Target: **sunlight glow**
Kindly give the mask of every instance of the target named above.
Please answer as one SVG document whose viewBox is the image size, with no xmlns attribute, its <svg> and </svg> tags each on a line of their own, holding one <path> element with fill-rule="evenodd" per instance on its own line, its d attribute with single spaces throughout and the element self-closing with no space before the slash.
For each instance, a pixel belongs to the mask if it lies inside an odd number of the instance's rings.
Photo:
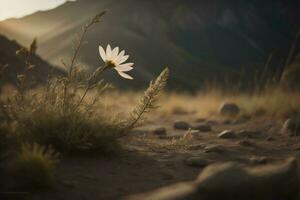
<svg viewBox="0 0 300 200">
<path fill-rule="evenodd" d="M 17 18 L 25 16 L 31 14 L 40 10 L 45 10 L 52 9 L 62 4 L 68 0 L 0 0 L 0 21 L 3 20 L 10 18 Z"/>
</svg>

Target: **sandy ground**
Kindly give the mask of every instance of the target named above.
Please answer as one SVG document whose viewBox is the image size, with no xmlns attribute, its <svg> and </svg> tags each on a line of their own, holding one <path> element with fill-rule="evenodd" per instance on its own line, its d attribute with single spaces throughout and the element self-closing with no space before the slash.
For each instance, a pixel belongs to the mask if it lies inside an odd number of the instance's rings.
<svg viewBox="0 0 300 200">
<path fill-rule="evenodd" d="M 123 150 L 116 155 L 107 156 L 107 157 L 93 155 L 89 156 L 63 157 L 58 169 L 57 176 L 59 179 L 53 189 L 49 191 L 26 196 L 31 199 L 49 199 L 63 200 L 70 199 L 74 200 L 113 199 L 122 199 L 129 195 L 148 191 L 177 182 L 191 180 L 195 179 L 205 166 L 192 166 L 185 164 L 188 158 L 195 157 L 202 160 L 205 164 L 228 161 L 236 161 L 247 164 L 253 165 L 258 164 L 250 158 L 264 157 L 267 159 L 262 162 L 272 163 L 300 153 L 300 138 L 296 137 L 289 137 L 280 133 L 282 122 L 269 119 L 260 119 L 233 121 L 228 124 L 224 124 L 223 120 L 214 120 L 208 119 L 213 131 L 202 133 L 194 133 L 193 136 L 182 139 L 186 131 L 182 130 L 175 130 L 173 126 L 174 120 L 184 120 L 194 125 L 198 124 L 194 115 L 175 115 L 168 118 L 157 118 L 147 122 L 144 126 L 134 131 L 130 137 L 122 138 Z M 217 137 L 220 132 L 227 129 L 256 131 L 252 138 L 242 137 L 231 139 L 221 139 Z M 153 134 L 153 130 L 158 127 L 163 127 L 167 128 L 167 135 L 162 137 Z"/>
</svg>

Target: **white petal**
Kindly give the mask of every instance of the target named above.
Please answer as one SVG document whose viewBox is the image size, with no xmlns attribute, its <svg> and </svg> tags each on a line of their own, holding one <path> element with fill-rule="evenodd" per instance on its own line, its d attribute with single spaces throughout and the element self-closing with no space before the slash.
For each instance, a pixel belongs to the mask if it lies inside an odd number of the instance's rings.
<svg viewBox="0 0 300 200">
<path fill-rule="evenodd" d="M 117 47 L 112 50 L 111 60 L 113 60 L 113 61 L 117 58 L 119 51 L 119 47 Z"/>
<path fill-rule="evenodd" d="M 120 76 L 126 79 L 130 79 L 131 80 L 134 78 L 129 75 L 120 71 L 117 71 Z"/>
<path fill-rule="evenodd" d="M 108 43 L 106 50 L 106 59 L 109 60 L 111 59 L 112 51 L 111 52 L 111 47 Z"/>
<path fill-rule="evenodd" d="M 121 57 L 125 55 L 125 50 L 122 50 L 119 54 L 118 56 Z"/>
<path fill-rule="evenodd" d="M 132 65 L 133 67 L 134 63 L 128 63 L 120 65 L 119 65 L 116 67 L 114 68 L 118 71 L 124 72 L 129 71 L 133 69 Z"/>
<path fill-rule="evenodd" d="M 106 55 L 105 51 L 102 46 L 99 46 L 99 52 L 101 57 L 103 61 L 106 61 Z"/>
<path fill-rule="evenodd" d="M 125 51 L 123 49 L 116 58 L 115 61 L 116 62 L 122 58 L 125 54 Z"/>
<path fill-rule="evenodd" d="M 130 55 L 126 55 L 122 57 L 117 61 L 116 60 L 117 64 L 118 65 L 119 65 L 123 63 L 128 60 L 129 56 Z"/>
</svg>

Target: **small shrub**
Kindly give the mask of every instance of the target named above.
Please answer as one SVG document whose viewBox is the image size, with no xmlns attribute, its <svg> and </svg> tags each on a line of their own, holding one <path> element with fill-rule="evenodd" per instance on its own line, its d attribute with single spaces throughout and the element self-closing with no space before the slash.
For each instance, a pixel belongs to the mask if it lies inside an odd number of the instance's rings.
<svg viewBox="0 0 300 200">
<path fill-rule="evenodd" d="M 47 108 L 42 109 L 42 110 L 31 113 L 23 119 L 19 120 L 19 126 L 18 131 L 23 141 L 37 142 L 44 145 L 53 145 L 54 148 L 62 152 L 81 152 L 98 150 L 96 151 L 109 152 L 114 151 L 117 146 L 118 146 L 116 141 L 118 134 L 122 129 L 122 125 L 119 121 L 115 121 L 108 118 L 103 118 L 100 116 L 90 116 L 85 113 L 81 112 L 72 113 L 68 115 L 62 114 L 47 110 Z"/>
<path fill-rule="evenodd" d="M 52 185 L 54 178 L 55 167 L 58 161 L 58 154 L 50 147 L 46 148 L 35 143 L 36 144 L 23 144 L 20 152 L 15 159 L 12 164 L 11 171 L 12 176 L 14 180 L 12 181 L 19 187 L 29 189 L 43 189 Z"/>
</svg>

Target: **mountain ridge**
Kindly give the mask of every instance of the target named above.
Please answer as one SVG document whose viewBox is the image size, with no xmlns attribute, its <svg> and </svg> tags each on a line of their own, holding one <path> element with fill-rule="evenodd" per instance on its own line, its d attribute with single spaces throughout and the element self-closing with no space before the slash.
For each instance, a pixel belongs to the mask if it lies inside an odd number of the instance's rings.
<svg viewBox="0 0 300 200">
<path fill-rule="evenodd" d="M 1 85 L 9 84 L 16 85 L 17 83 L 17 75 L 25 73 L 26 69 L 25 60 L 24 56 L 18 55 L 16 53 L 19 49 L 25 48 L 16 42 L 17 41 L 10 40 L 4 36 L 0 35 L 0 56 L 1 78 Z M 47 62 L 42 59 L 37 55 L 31 55 L 30 61 L 34 68 L 32 69 L 30 74 L 33 75 L 34 81 L 35 79 L 36 84 L 41 84 L 46 83 L 47 78 L 51 74 L 62 75 L 64 74 L 63 70 L 51 65 Z"/>
<path fill-rule="evenodd" d="M 261 2 L 257 1 L 246 2 L 214 0 L 209 2 L 205 1 L 181 0 L 168 1 L 124 0 L 104 0 L 100 1 L 90 0 L 79 0 L 75 2 L 69 2 L 53 10 L 42 12 L 17 20 L 8 20 L 0 24 L 0 33 L 3 26 L 9 26 L 16 29 L 5 34 L 18 38 L 24 43 L 30 41 L 28 36 L 36 34 L 40 41 L 40 55 L 53 63 L 59 64 L 61 59 L 69 57 L 73 36 L 90 17 L 100 11 L 106 9 L 110 11 L 100 24 L 92 28 L 86 38 L 89 43 L 81 51 L 81 61 L 88 66 L 94 68 L 101 64 L 97 50 L 98 43 L 104 46 L 108 43 L 126 49 L 137 66 L 134 75 L 137 80 L 131 87 L 144 85 L 165 66 L 171 66 L 175 85 L 191 88 L 199 87 L 203 79 L 216 77 L 220 79 L 226 73 L 237 74 L 242 66 L 256 66 L 265 61 L 271 51 L 275 54 L 273 63 L 277 63 L 285 57 L 299 22 L 295 18 L 300 18 L 292 9 L 297 10 L 297 6 L 287 6 L 286 11 L 283 2 L 279 0 Z M 113 81 L 122 86 L 123 82 L 114 77 L 108 75 Z M 273 64 L 273 71 L 277 70 L 281 66 Z M 254 71 L 253 67 L 246 67 L 249 71 Z M 23 35 L 17 35 L 23 31 Z"/>
</svg>

